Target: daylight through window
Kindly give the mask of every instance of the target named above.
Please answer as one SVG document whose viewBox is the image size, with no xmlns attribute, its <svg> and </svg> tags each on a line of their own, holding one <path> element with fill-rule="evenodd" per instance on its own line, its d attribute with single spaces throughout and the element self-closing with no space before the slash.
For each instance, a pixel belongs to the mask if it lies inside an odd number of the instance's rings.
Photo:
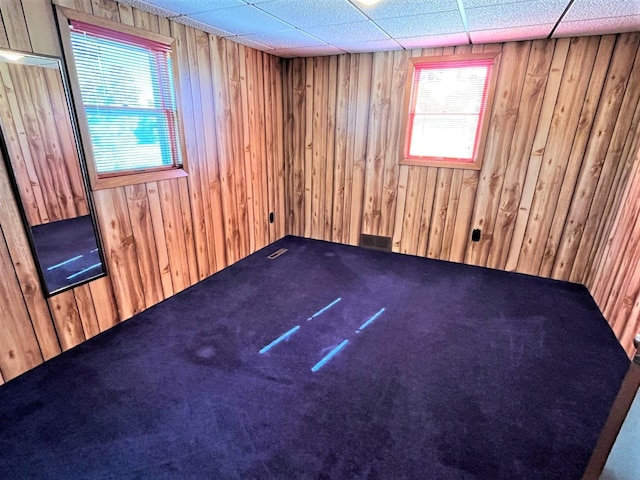
<svg viewBox="0 0 640 480">
<path fill-rule="evenodd" d="M 74 20 L 70 24 L 71 42 L 77 75 L 90 134 L 94 162 L 98 178 L 154 170 L 178 168 L 182 163 L 180 149 L 170 47 L 161 43 Z"/>
<path fill-rule="evenodd" d="M 428 57 L 415 59 L 412 63 L 405 150 L 404 155 L 404 163 L 479 168 L 479 156 L 483 135 L 484 118 L 490 94 L 492 68 L 494 63 L 495 55 L 483 55 L 482 58 L 461 59 L 454 56 L 440 57 Z"/>
</svg>

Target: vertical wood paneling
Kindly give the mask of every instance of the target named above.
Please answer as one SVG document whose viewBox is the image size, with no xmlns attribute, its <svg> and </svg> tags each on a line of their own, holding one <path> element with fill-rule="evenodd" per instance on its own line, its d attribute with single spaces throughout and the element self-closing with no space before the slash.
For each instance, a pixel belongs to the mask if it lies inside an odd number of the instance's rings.
<svg viewBox="0 0 640 480">
<path fill-rule="evenodd" d="M 386 155 L 389 138 L 389 112 L 391 100 L 391 79 L 386 72 L 393 72 L 393 52 L 378 52 L 373 55 L 371 90 L 371 97 L 369 117 L 369 133 L 367 140 L 365 171 L 364 209 L 362 217 L 362 232 L 367 234 L 380 235 L 380 229 L 382 210 L 382 195 Z M 399 98 L 397 103 L 401 103 Z"/>
<path fill-rule="evenodd" d="M 640 330 L 640 200 L 640 149 L 635 156 L 631 155 L 629 160 L 632 164 L 632 171 L 623 193 L 621 207 L 616 215 L 610 233 L 598 247 L 601 252 L 600 260 L 593 268 L 595 275 L 588 285 L 603 313 L 610 323 L 630 356 L 634 353 L 633 338 Z"/>
<path fill-rule="evenodd" d="M 556 43 L 542 40 L 533 42 L 527 66 L 527 70 L 517 115 L 515 130 L 517 134 L 513 136 L 510 152 L 494 227 L 494 235 L 495 241 L 491 243 L 488 260 L 488 266 L 505 269 L 509 250 L 506 247 L 511 241 L 527 171 L 527 166 L 530 158 L 545 93 Z"/>
<path fill-rule="evenodd" d="M 612 88 L 607 91 L 606 79 L 607 81 L 607 64 L 614 80 L 619 74 L 619 61 L 626 63 L 624 52 L 613 51 L 614 57 L 611 63 L 612 51 L 609 45 L 614 45 L 615 37 L 603 37 L 587 92 L 565 174 L 565 179 L 561 188 L 558 203 L 546 244 L 539 271 L 539 275 L 550 276 L 555 261 L 563 265 L 572 263 L 558 256 L 558 246 L 562 237 L 567 242 L 573 243 L 571 238 L 579 236 L 578 231 L 582 231 L 582 219 L 586 217 L 591 200 L 590 196 L 579 189 L 585 185 L 579 185 L 581 171 L 591 171 L 588 181 L 596 185 L 602 163 L 597 145 L 608 144 L 612 130 L 604 128 L 595 116 L 599 112 L 608 111 L 608 114 L 618 115 L 615 111 L 620 105 Z M 580 217 L 575 216 L 571 217 L 571 205 L 585 205 L 581 209 Z M 562 267 L 554 272 L 555 278 L 568 279 L 568 273 L 562 273 Z M 609 100 L 598 103 L 602 95 Z M 637 49 L 637 42 L 634 48 L 634 56 Z M 614 105 L 613 110 L 606 106 Z M 576 256 L 573 250 L 571 257 Z M 611 39 L 611 43 L 605 40 Z M 578 201 L 572 202 L 572 198 Z"/>
<path fill-rule="evenodd" d="M 610 212 L 608 201 L 609 193 L 617 191 L 622 171 L 618 166 L 625 163 L 619 161 L 629 131 L 636 131 L 633 126 L 628 130 L 628 125 L 632 123 L 640 98 L 640 49 L 637 48 L 638 34 L 621 36 L 624 41 L 620 43 L 627 51 L 627 64 L 612 63 L 608 77 L 609 87 L 613 89 L 605 107 L 598 112 L 597 131 L 597 138 L 604 136 L 611 138 L 606 142 L 594 142 L 599 147 L 597 162 L 590 167 L 595 170 L 601 169 L 596 183 L 585 168 L 581 185 L 587 199 L 592 196 L 589 213 L 583 221 L 581 212 L 573 214 L 577 220 L 573 223 L 580 226 L 575 232 L 581 231 L 579 243 L 571 236 L 565 240 L 563 247 L 568 252 L 562 251 L 556 262 L 556 268 L 566 270 L 562 273 L 573 281 L 582 281 L 585 275 L 591 249 L 589 244 L 602 237 L 599 224 L 609 216 L 607 210 Z M 611 122 L 612 115 L 611 110 L 612 105 L 619 102 L 616 122 Z M 581 209 L 583 202 L 576 203 L 571 209 Z M 636 48 L 630 51 L 626 48 L 629 43 L 635 44 Z M 570 275 L 564 273 L 571 268 Z M 612 70 L 615 64 L 618 70 Z M 589 160 L 591 155 L 586 155 Z"/>
<path fill-rule="evenodd" d="M 21 0 L 3 0 L 0 4 L 0 11 L 5 28 L 9 48 L 17 50 L 28 51 L 32 51 L 30 40 Z"/>
<path fill-rule="evenodd" d="M 85 338 L 88 339 L 101 332 L 97 317 L 90 288 L 89 285 L 85 284 L 74 289 L 73 293 L 75 297 L 77 308 Z"/>
<path fill-rule="evenodd" d="M 498 79 L 486 142 L 483 165 L 478 182 L 476 199 L 472 221 L 473 226 L 480 229 L 484 232 L 479 242 L 472 243 L 468 250 L 466 262 L 478 265 L 486 265 L 494 238 L 494 227 L 505 176 L 510 158 L 510 147 L 513 140 L 519 104 L 526 76 L 526 69 L 531 49 L 531 42 L 506 43 L 502 50 L 498 74 Z"/>
<path fill-rule="evenodd" d="M 286 163 L 290 211 L 288 217 L 289 231 L 306 236 L 356 244 L 361 233 L 392 236 L 394 251 L 577 281 L 594 281 L 593 265 L 607 258 L 601 245 L 608 237 L 616 214 L 623 204 L 620 196 L 629 175 L 628 152 L 638 137 L 640 86 L 637 79 L 638 33 L 472 46 L 471 51 L 501 51 L 496 88 L 481 171 L 398 165 L 402 139 L 397 139 L 404 89 L 400 79 L 407 71 L 399 66 L 412 55 L 468 54 L 469 47 L 430 49 L 413 52 L 384 52 L 338 56 L 336 70 L 328 58 L 292 59 L 284 77 L 289 85 L 285 107 L 289 139 Z M 333 152 L 327 151 L 327 112 L 335 112 Z M 470 230 L 481 228 L 481 241 L 471 242 Z M 626 300 L 628 316 L 635 312 L 633 302 Z M 331 224 L 330 231 L 320 227 Z"/>
<path fill-rule="evenodd" d="M 8 295 L 0 325 L 0 382 L 5 381 L 93 335 L 170 296 L 288 232 L 357 245 L 361 232 L 392 236 L 395 251 L 585 281 L 627 347 L 640 310 L 638 260 L 638 174 L 634 172 L 640 119 L 637 34 L 474 46 L 473 51 L 502 49 L 503 53 L 483 166 L 481 172 L 397 165 L 402 139 L 398 138 L 408 56 L 467 52 L 469 47 L 282 60 L 109 0 L 58 0 L 59 4 L 113 20 L 176 37 L 180 72 L 178 90 L 190 175 L 186 178 L 93 192 L 110 276 L 45 301 L 5 173 L 0 168 L 0 192 L 4 205 L 0 212 L 2 289 Z M 41 53 L 60 51 L 52 15 L 39 9 L 47 0 L 1 2 L 0 45 Z M 482 242 L 470 243 L 470 228 L 482 228 Z M 43 94 L 43 84 L 32 79 L 30 87 Z M 276 215 L 274 224 L 267 223 L 270 210 Z M 14 126 L 13 139 L 19 139 L 19 127 Z"/>
<path fill-rule="evenodd" d="M 189 170 L 189 177 L 92 192 L 105 252 L 108 276 L 45 301 L 4 166 L 0 170 L 0 194 L 4 208 L 0 209 L 0 227 L 5 239 L 0 263 L 12 274 L 1 285 L 13 300 L 2 307 L 9 310 L 0 319 L 0 333 L 5 342 L 0 345 L 0 375 L 7 380 L 184 289 L 284 235 L 288 227 L 284 208 L 290 194 L 285 192 L 284 75 L 282 60 L 111 0 L 56 0 L 57 4 L 116 22 L 175 37 L 179 76 L 176 84 L 180 119 L 185 131 L 185 147 Z M 70 130 L 45 131 L 42 114 L 58 121 L 65 115 L 63 98 L 51 98 L 54 78 L 36 76 L 16 81 L 5 65 L 0 92 L 0 110 L 12 113 L 14 120 L 5 132 L 7 143 L 14 146 L 17 159 L 16 174 L 28 180 L 24 195 L 33 224 L 59 217 L 65 212 L 76 214 L 87 212 L 78 183 L 64 185 L 62 171 L 54 171 L 50 164 L 38 174 L 33 160 L 45 150 L 66 161 L 65 169 L 77 169 Z M 53 55 L 61 53 L 50 0 L 9 0 L 0 2 L 0 46 Z M 268 224 L 269 212 L 274 212 L 275 224 Z M 35 108 L 30 101 L 37 99 L 41 105 Z M 243 156 L 248 145 L 249 157 Z"/>
<path fill-rule="evenodd" d="M 0 158 L 0 197 L 2 201 L 2 208 L 0 208 L 0 230 L 4 231 L 3 241 L 6 241 L 7 249 L 0 258 L 2 262 L 11 262 L 19 284 L 19 290 L 11 290 L 12 297 L 18 298 L 22 297 L 27 307 L 30 322 L 19 321 L 20 328 L 34 331 L 43 357 L 47 360 L 60 353 L 61 349 L 55 329 L 51 319 L 51 314 L 43 293 L 36 269 L 17 204 L 11 188 L 4 158 Z M 13 315 L 15 319 L 23 318 L 19 312 L 13 312 L 8 315 Z M 15 348 L 14 352 L 20 352 L 19 348 Z M 9 319 L 3 315 L 2 319 Z"/>
<path fill-rule="evenodd" d="M 273 242 L 285 235 L 287 230 L 286 228 L 284 211 L 286 203 L 286 195 L 284 161 L 284 96 L 283 77 L 284 71 L 281 60 L 273 56 L 262 54 L 263 58 L 267 58 L 272 66 L 269 91 L 273 96 L 271 116 L 275 128 L 267 138 L 273 138 L 274 158 L 268 163 L 269 169 L 273 169 L 274 184 L 275 190 L 270 192 L 269 206 L 275 215 L 275 222 L 270 226 L 268 242 Z M 265 132 L 267 122 L 261 130 Z"/>
<path fill-rule="evenodd" d="M 506 266 L 506 270 L 515 270 L 517 265 L 524 241 L 528 220 L 530 216 L 533 199 L 536 192 L 536 184 L 542 165 L 545 148 L 551 127 L 554 109 L 558 97 L 570 44 L 570 39 L 561 39 L 557 41 L 542 104 L 541 110 L 538 119 L 538 124 L 534 138 L 531 155 L 528 162 L 522 193 L 520 198 L 512 236 L 509 246 Z"/>
<path fill-rule="evenodd" d="M 145 300 L 145 304 L 147 308 L 161 301 L 164 297 L 160 274 L 160 265 L 156 248 L 155 233 L 153 226 L 146 185 L 142 184 L 124 187 L 126 198 L 138 267 Z"/>
<path fill-rule="evenodd" d="M 0 371 L 4 379 L 8 380 L 33 367 L 42 362 L 42 355 L 29 319 L 29 314 L 23 298 L 19 295 L 15 295 L 15 291 L 20 291 L 17 278 L 10 260 L 8 248 L 2 231 L 0 231 L 0 313 L 2 320 L 2 335 L 0 335 Z"/>
<path fill-rule="evenodd" d="M 352 245 L 358 245 L 362 226 L 362 217 L 364 193 L 366 154 L 366 145 L 369 127 L 369 110 L 368 106 L 371 96 L 371 78 L 373 63 L 373 54 L 351 55 L 351 67 L 350 76 L 353 80 L 350 85 L 349 116 L 348 122 L 350 134 L 347 143 L 347 166 L 348 173 L 345 174 L 346 191 L 345 196 L 345 228 L 348 227 L 348 243 Z"/>
<path fill-rule="evenodd" d="M 120 314 L 127 318 L 144 310 L 146 308 L 137 255 L 124 187 L 119 187 L 114 189 L 94 192 L 98 220 L 101 227 L 102 239 L 107 267 L 113 283 L 115 297 Z"/>
<path fill-rule="evenodd" d="M 113 292 L 111 283 L 108 276 L 89 282 L 89 286 L 98 324 L 100 331 L 104 331 L 119 323 L 119 317 Z"/>
<path fill-rule="evenodd" d="M 541 166 L 536 185 L 524 239 L 518 263 L 517 270 L 526 273 L 537 274 L 544 254 L 544 249 L 555 211 L 575 136 L 597 53 L 610 46 L 610 42 L 606 41 L 602 49 L 597 49 L 601 42 L 599 37 L 572 38 L 562 83 L 555 108 Z M 598 70 L 597 75 L 602 74 Z"/>
<path fill-rule="evenodd" d="M 197 73 L 194 30 L 172 21 L 172 35 L 176 40 L 175 48 L 177 53 L 180 75 L 179 79 L 182 111 L 180 118 L 182 122 L 187 146 L 186 150 L 190 168 L 188 179 L 192 221 L 196 252 L 197 278 L 201 280 L 207 276 L 208 266 L 207 232 L 206 227 L 204 201 L 202 195 L 202 168 L 199 159 L 204 157 L 204 142 L 202 126 L 197 119 L 201 114 L 201 105 L 199 97 L 199 89 L 196 76 L 187 75 L 187 73 L 193 71 Z"/>
<path fill-rule="evenodd" d="M 65 351 L 70 349 L 81 343 L 86 339 L 75 296 L 73 291 L 66 291 L 48 299 L 49 303 L 62 349 Z"/>
</svg>

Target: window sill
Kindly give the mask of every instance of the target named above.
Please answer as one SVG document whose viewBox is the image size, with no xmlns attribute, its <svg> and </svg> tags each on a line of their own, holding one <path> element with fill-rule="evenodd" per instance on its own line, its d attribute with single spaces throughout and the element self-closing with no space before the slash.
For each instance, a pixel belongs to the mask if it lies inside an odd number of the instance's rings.
<svg viewBox="0 0 640 480">
<path fill-rule="evenodd" d="M 183 177 L 188 176 L 188 173 L 182 168 L 177 168 L 175 169 L 140 173 L 117 176 L 106 178 L 91 178 L 91 184 L 92 190 L 100 190 L 151 182 Z"/>
<path fill-rule="evenodd" d="M 481 165 L 480 161 L 470 162 L 457 161 L 448 159 L 426 158 L 422 159 L 412 158 L 411 159 L 401 158 L 399 162 L 400 165 L 431 167 L 450 168 L 456 169 L 477 170 L 481 170 Z"/>
</svg>

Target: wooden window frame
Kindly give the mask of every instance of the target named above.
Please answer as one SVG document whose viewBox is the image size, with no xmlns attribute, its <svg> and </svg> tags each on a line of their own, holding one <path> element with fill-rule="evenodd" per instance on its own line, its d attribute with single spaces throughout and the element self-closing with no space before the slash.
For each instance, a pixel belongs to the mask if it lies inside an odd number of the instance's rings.
<svg viewBox="0 0 640 480">
<path fill-rule="evenodd" d="M 58 26 L 70 83 L 73 101 L 76 107 L 82 147 L 85 154 L 89 179 L 92 190 L 106 189 L 188 176 L 188 165 L 185 144 L 185 137 L 180 119 L 181 106 L 180 104 L 178 64 L 174 47 L 175 39 L 172 37 L 107 20 L 56 5 L 55 9 Z M 137 37 L 166 45 L 171 49 L 171 59 L 173 71 L 177 120 L 177 127 L 182 164 L 173 167 L 149 170 L 139 170 L 115 173 L 99 176 L 94 158 L 87 116 L 84 108 L 79 108 L 84 106 L 79 84 L 71 40 L 70 22 L 72 20 L 92 25 L 118 33 Z"/>
<path fill-rule="evenodd" d="M 415 57 L 410 59 L 406 81 L 403 112 L 403 149 L 400 156 L 399 164 L 404 165 L 438 167 L 477 170 L 481 169 L 484 153 L 484 149 L 497 81 L 500 52 L 485 52 L 481 53 L 460 54 L 424 57 Z M 414 99 L 414 77 L 418 66 L 431 63 L 467 63 L 471 65 L 479 61 L 490 61 L 491 68 L 487 82 L 486 99 L 481 111 L 476 138 L 476 157 L 470 161 L 468 159 L 424 156 L 420 157 L 409 155 L 409 150 L 411 135 L 411 110 Z"/>
</svg>

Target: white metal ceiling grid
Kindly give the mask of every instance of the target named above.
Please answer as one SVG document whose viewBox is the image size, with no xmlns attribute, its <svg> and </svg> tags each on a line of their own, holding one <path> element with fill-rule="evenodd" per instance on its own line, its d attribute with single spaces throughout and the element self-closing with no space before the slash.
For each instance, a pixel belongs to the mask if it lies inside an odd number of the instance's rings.
<svg viewBox="0 0 640 480">
<path fill-rule="evenodd" d="M 357 0 L 119 0 L 121 3 L 171 18 L 177 21 L 273 54 L 285 57 L 326 55 L 347 52 L 358 52 L 431 47 L 524 40 L 539 38 L 616 33 L 640 30 L 640 0 L 381 0 L 379 4 L 369 7 L 359 4 Z"/>
</svg>

